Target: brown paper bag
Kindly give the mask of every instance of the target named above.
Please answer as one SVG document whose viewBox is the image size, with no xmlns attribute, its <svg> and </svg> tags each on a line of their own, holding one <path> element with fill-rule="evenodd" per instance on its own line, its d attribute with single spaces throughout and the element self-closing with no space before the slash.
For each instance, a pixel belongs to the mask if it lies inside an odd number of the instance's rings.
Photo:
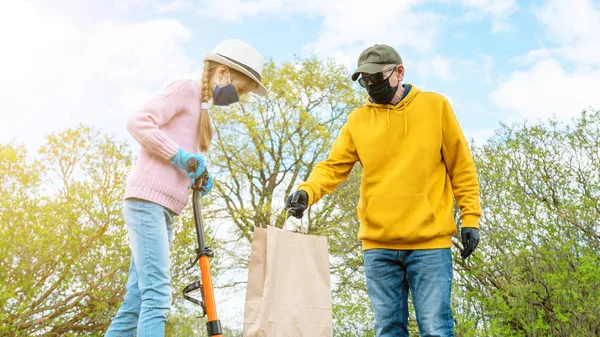
<svg viewBox="0 0 600 337">
<path fill-rule="evenodd" d="M 330 289 L 330 276 L 328 246 L 326 237 L 291 232 L 268 225 L 267 229 L 255 228 L 251 252 L 244 315 L 244 337 L 329 337 L 333 336 L 332 319 L 332 303 Z"/>
</svg>

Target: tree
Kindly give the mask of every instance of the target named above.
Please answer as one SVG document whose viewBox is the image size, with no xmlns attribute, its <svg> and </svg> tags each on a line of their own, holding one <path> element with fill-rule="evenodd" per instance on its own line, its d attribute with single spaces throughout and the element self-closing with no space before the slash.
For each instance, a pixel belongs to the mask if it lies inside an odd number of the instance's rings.
<svg viewBox="0 0 600 337">
<path fill-rule="evenodd" d="M 485 146 L 471 146 L 479 174 L 483 212 L 481 220 L 482 242 L 473 256 L 465 261 L 456 256 L 453 300 L 457 336 L 600 336 L 600 221 L 600 111 L 586 111 L 567 125 L 551 120 L 534 124 L 503 125 Z M 0 144 L 0 292 L 0 336 L 102 336 L 123 299 L 130 256 L 126 229 L 121 213 L 124 186 L 134 158 L 126 143 L 104 135 L 97 129 L 81 126 L 46 136 L 46 142 L 36 154 L 30 157 L 22 144 Z M 246 281 L 238 278 L 247 267 L 253 228 L 272 224 L 282 228 L 286 221 L 283 201 L 325 156 L 347 115 L 363 100 L 339 65 L 309 58 L 279 65 L 269 62 L 264 69 L 264 81 L 269 89 L 268 97 L 244 98 L 240 104 L 212 111 L 217 136 L 207 166 L 216 179 L 215 190 L 202 200 L 208 243 L 217 252 L 211 261 L 216 284 L 221 288 L 235 288 Z M 327 236 L 329 244 L 334 303 L 334 330 L 336 336 L 373 336 L 373 318 L 364 280 L 362 252 L 357 236 L 359 224 L 356 212 L 362 171 L 358 163 L 345 181 L 308 211 L 302 228 L 310 234 Z M 178 336 L 205 334 L 205 319 L 198 319 L 200 309 L 182 300 L 181 289 L 199 276 L 197 266 L 187 270 L 197 247 L 190 205 L 176 220 L 174 240 L 171 249 L 174 305 L 167 324 L 167 335 Z M 287 227 L 298 231 L 300 223 L 290 218 Z M 229 336 L 240 336 L 241 332 L 224 328 Z M 415 334 L 417 329 L 412 318 L 410 329 Z"/>
<path fill-rule="evenodd" d="M 49 136 L 34 160 L 28 159 L 26 147 L 12 143 L 0 145 L 0 239 L 3 243 L 0 247 L 0 335 L 25 336 L 40 334 L 51 336 L 72 335 L 103 336 L 123 299 L 130 258 L 127 232 L 121 212 L 125 182 L 134 158 L 126 142 L 119 142 L 95 129 L 81 125 Z M 182 322 L 205 329 L 204 322 L 196 318 L 188 321 L 181 318 L 181 311 L 198 314 L 200 308 L 185 304 L 180 290 L 199 277 L 198 267 L 188 270 L 197 245 L 190 206 L 176 219 L 171 255 L 174 307 L 169 325 L 173 331 L 186 331 Z M 218 248 L 221 244 L 213 238 L 212 228 L 208 227 L 206 232 L 209 246 Z M 217 256 L 213 260 L 215 277 L 219 271 L 219 260 Z M 209 211 L 204 218 L 211 220 Z"/>
<path fill-rule="evenodd" d="M 107 325 L 105 312 L 119 303 L 123 294 L 124 274 L 129 261 L 122 258 L 126 253 L 125 232 L 120 212 L 120 203 L 126 171 L 131 162 L 131 155 L 124 144 L 107 137 L 102 137 L 98 131 L 81 126 L 61 133 L 49 135 L 45 144 L 39 152 L 39 159 L 31 163 L 27 162 L 25 148 L 21 145 L 8 144 L 0 147 L 1 164 L 0 239 L 3 243 L 0 247 L 0 304 L 0 335 L 28 336 L 37 334 L 60 335 L 70 332 L 74 335 L 94 333 Z"/>
<path fill-rule="evenodd" d="M 216 188 L 218 195 L 215 204 L 218 217 L 231 224 L 230 241 L 222 253 L 228 255 L 229 267 L 243 270 L 248 267 L 249 248 L 252 238 L 253 228 L 271 225 L 282 227 L 286 219 L 283 207 L 285 197 L 295 190 L 299 183 L 307 179 L 314 166 L 328 155 L 332 143 L 349 113 L 363 102 L 363 97 L 354 88 L 343 67 L 331 61 L 325 63 L 313 57 L 279 65 L 269 62 L 264 68 L 263 81 L 269 90 L 266 98 L 254 97 L 226 109 L 213 109 L 211 113 L 217 134 L 210 155 L 210 166 L 217 174 Z M 357 165 L 346 182 L 342 183 L 334 194 L 327 196 L 308 212 L 302 225 L 307 233 L 328 236 L 332 260 L 332 278 L 334 294 L 336 323 L 348 327 L 338 329 L 337 333 L 367 330 L 363 325 L 372 326 L 370 305 L 366 300 L 360 243 L 357 239 L 358 221 L 356 210 L 360 180 L 360 165 Z M 288 228 L 299 229 L 299 221 L 287 220 Z M 231 284 L 243 284 L 246 280 L 239 280 Z M 362 312 L 357 318 L 355 312 Z"/>
<path fill-rule="evenodd" d="M 481 221 L 483 241 L 478 253 L 469 261 L 456 260 L 460 290 L 468 301 L 459 303 L 460 319 L 467 322 L 461 330 L 465 336 L 596 336 L 600 334 L 598 322 L 600 315 L 600 230 L 599 220 L 600 214 L 600 112 L 592 111 L 582 113 L 572 124 L 564 125 L 554 120 L 529 125 L 525 123 L 502 127 L 488 144 L 474 151 L 481 182 L 484 213 Z"/>
</svg>

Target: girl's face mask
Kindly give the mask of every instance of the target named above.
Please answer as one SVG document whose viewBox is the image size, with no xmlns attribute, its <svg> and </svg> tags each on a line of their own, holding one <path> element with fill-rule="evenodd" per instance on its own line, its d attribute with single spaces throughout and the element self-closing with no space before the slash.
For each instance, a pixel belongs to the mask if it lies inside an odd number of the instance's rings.
<svg viewBox="0 0 600 337">
<path fill-rule="evenodd" d="M 213 104 L 219 106 L 227 106 L 231 104 L 235 103 L 239 101 L 239 97 L 235 89 L 231 83 L 230 74 L 228 71 L 229 80 L 229 84 L 222 87 L 217 83 L 214 90 L 213 95 Z"/>
</svg>

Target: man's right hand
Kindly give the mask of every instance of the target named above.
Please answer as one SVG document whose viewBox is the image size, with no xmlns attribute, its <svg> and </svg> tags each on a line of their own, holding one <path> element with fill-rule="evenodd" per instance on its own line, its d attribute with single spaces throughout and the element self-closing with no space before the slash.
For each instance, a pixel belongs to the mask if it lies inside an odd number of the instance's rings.
<svg viewBox="0 0 600 337">
<path fill-rule="evenodd" d="M 288 196 L 285 202 L 285 206 L 286 210 L 288 210 L 291 215 L 299 219 L 303 217 L 303 213 L 308 207 L 308 195 L 306 191 L 302 190 L 299 190 Z"/>
</svg>

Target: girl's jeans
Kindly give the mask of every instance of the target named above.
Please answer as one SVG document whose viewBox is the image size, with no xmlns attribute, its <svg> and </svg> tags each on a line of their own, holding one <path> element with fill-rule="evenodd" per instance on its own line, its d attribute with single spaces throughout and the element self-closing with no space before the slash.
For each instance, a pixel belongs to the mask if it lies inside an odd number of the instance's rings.
<svg viewBox="0 0 600 337">
<path fill-rule="evenodd" d="M 132 255 L 124 300 L 110 326 L 105 336 L 109 337 L 132 336 L 144 337 L 153 336 L 164 336 L 165 325 L 172 300 L 172 296 L 169 249 L 173 233 L 173 212 L 157 204 L 148 201 L 137 199 L 125 199 L 123 207 L 123 213 L 127 227 Z"/>
</svg>

